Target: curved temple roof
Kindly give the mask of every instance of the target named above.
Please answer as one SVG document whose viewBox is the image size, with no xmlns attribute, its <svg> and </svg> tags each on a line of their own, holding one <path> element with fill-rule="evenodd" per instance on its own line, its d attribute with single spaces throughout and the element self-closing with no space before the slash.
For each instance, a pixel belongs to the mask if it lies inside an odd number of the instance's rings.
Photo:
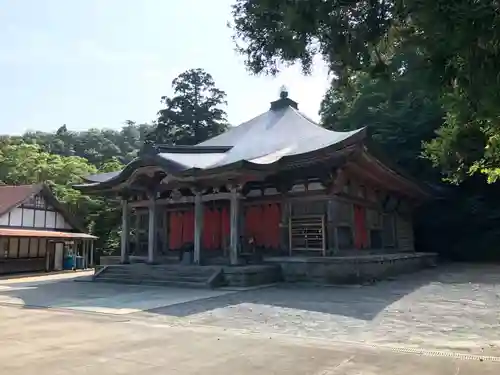
<svg viewBox="0 0 500 375">
<path fill-rule="evenodd" d="M 297 104 L 284 94 L 280 99 L 271 103 L 270 110 L 213 138 L 194 146 L 153 146 L 153 152 L 148 152 L 131 162 L 122 171 L 86 176 L 87 184 L 74 186 L 78 189 L 98 190 L 111 187 L 124 181 L 139 167 L 148 166 L 159 166 L 168 174 L 174 177 L 198 176 L 205 173 L 210 174 L 225 170 L 242 167 L 259 170 L 270 170 L 277 164 L 282 165 L 289 161 L 299 161 L 310 157 L 312 153 L 324 151 L 335 151 L 356 144 L 362 144 L 366 136 L 365 128 L 347 132 L 340 132 L 328 130 L 315 123 L 298 111 Z"/>
</svg>

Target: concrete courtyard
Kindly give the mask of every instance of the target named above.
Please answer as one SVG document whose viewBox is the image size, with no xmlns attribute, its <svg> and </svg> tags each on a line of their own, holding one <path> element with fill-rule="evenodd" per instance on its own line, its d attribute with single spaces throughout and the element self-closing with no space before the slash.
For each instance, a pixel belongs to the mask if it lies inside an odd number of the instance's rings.
<svg viewBox="0 0 500 375">
<path fill-rule="evenodd" d="M 17 374 L 137 374 L 454 374 L 500 374 L 500 266 L 451 265 L 368 286 L 318 287 L 299 285 L 282 285 L 250 290 L 201 290 L 74 282 L 86 274 L 68 274 L 6 279 L 0 281 L 0 373 Z"/>
</svg>

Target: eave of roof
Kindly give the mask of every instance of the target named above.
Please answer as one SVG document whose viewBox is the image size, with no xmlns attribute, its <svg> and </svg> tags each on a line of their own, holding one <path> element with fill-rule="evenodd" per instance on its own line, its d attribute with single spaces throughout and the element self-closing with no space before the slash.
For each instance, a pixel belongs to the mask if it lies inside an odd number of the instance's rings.
<svg viewBox="0 0 500 375">
<path fill-rule="evenodd" d="M 11 237 L 27 237 L 38 238 L 69 239 L 97 239 L 98 237 L 89 234 L 83 233 L 68 232 L 52 231 L 44 230 L 22 229 L 4 228 L 0 228 L 0 236 Z"/>
<path fill-rule="evenodd" d="M 206 168 L 195 167 L 191 167 L 166 158 L 164 154 L 146 154 L 129 163 L 119 174 L 103 182 L 93 182 L 86 184 L 73 185 L 73 187 L 82 191 L 90 192 L 108 189 L 126 181 L 138 167 L 155 166 L 162 168 L 173 180 L 183 181 L 201 179 L 233 171 L 240 171 L 243 173 L 255 172 L 260 173 L 272 173 L 282 169 L 286 169 L 290 165 L 296 163 L 306 164 L 312 162 L 316 159 L 330 156 L 337 151 L 357 143 L 362 142 L 366 135 L 365 129 L 361 129 L 350 136 L 337 143 L 327 144 L 322 148 L 318 149 L 309 149 L 305 148 L 303 153 L 287 155 L 278 158 L 274 161 L 269 163 L 261 163 L 250 160 L 239 160 L 226 164 L 210 166 Z"/>
</svg>

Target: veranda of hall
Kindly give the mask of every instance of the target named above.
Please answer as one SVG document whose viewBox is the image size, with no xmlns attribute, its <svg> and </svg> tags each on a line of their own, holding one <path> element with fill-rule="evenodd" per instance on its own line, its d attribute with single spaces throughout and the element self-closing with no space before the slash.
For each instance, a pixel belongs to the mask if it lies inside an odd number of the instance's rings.
<svg viewBox="0 0 500 375">
<path fill-rule="evenodd" d="M 202 264 L 204 253 L 208 251 L 218 251 L 228 258 L 229 263 L 233 265 L 239 264 L 241 224 L 242 185 L 229 185 L 224 187 L 222 192 L 213 193 L 213 189 L 208 190 L 212 193 L 207 194 L 207 189 L 182 189 L 173 191 L 149 193 L 130 194 L 122 197 L 122 225 L 120 263 L 129 263 L 131 254 L 141 257 L 144 253 L 141 249 L 147 248 L 146 258 L 148 263 L 158 263 L 170 255 L 174 255 L 180 251 L 185 250 L 193 253 L 192 260 L 193 264 Z M 145 234 L 145 241 L 140 241 Z M 140 225 L 147 223 L 146 227 Z"/>
<path fill-rule="evenodd" d="M 192 263 L 201 264 L 215 257 L 220 261 L 226 259 L 228 264 L 237 265 L 241 263 L 240 255 L 244 252 L 250 238 L 260 247 L 279 249 L 282 242 L 281 226 L 282 216 L 279 203 L 270 201 L 263 204 L 247 206 L 243 185 L 239 184 L 205 189 L 183 189 L 165 192 L 132 194 L 122 197 L 122 226 L 120 263 L 129 263 L 131 255 L 141 258 L 145 255 L 148 263 L 164 262 L 166 258 L 177 259 L 180 254 L 192 252 Z"/>
</svg>

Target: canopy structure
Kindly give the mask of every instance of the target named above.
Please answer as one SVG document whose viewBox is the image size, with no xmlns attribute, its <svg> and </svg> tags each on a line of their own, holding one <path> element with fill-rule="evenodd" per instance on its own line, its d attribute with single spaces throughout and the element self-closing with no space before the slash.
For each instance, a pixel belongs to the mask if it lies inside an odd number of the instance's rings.
<svg viewBox="0 0 500 375">
<path fill-rule="evenodd" d="M 336 160 L 336 166 L 343 164 L 370 170 L 372 177 L 412 196 L 424 196 L 428 194 L 421 185 L 402 173 L 375 157 L 369 146 L 369 138 L 366 128 L 344 132 L 331 131 L 320 126 L 298 111 L 297 103 L 289 98 L 287 92 L 282 92 L 280 99 L 272 102 L 269 111 L 202 143 L 192 146 L 170 146 L 160 145 L 152 146 L 136 159 L 131 162 L 121 171 L 88 176 L 85 183 L 74 187 L 88 193 L 120 190 L 141 174 L 155 176 L 167 188 L 191 183 L 202 184 L 209 181 L 218 180 L 223 181 L 241 179 L 248 181 L 261 179 L 276 173 L 296 168 L 302 168 L 312 164 Z"/>
</svg>

